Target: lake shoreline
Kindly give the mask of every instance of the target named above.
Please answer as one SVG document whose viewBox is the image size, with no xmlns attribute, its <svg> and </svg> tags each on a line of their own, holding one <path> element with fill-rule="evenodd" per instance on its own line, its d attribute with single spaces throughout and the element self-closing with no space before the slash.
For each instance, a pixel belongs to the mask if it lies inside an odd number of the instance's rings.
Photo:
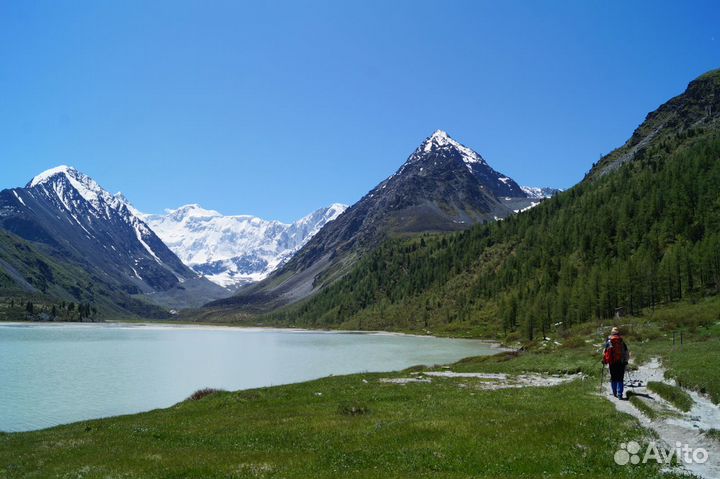
<svg viewBox="0 0 720 479">
<path fill-rule="evenodd" d="M 153 409 L 170 407 L 200 389 L 206 388 L 239 391 L 305 382 L 334 376 L 371 372 L 393 373 L 418 365 L 446 365 L 469 357 L 494 355 L 506 351 L 499 343 L 486 340 L 436 337 L 384 331 L 313 330 L 309 329 L 142 322 L 48 322 L 0 321 L 0 340 L 4 344 L 0 356 L 7 364 L 6 379 L 8 403 L 0 406 L 0 415 L 9 415 L 0 428 L 4 431 L 31 431 L 85 420 L 145 412 Z M 27 403 L 29 397 L 40 397 L 43 401 Z M 72 372 L 84 364 L 82 376 Z M 44 371 L 43 375 L 33 375 L 29 371 Z"/>
<path fill-rule="evenodd" d="M 354 330 L 319 328 L 305 328 L 274 326 L 248 325 L 233 323 L 189 322 L 177 322 L 161 320 L 156 321 L 138 320 L 118 320 L 85 322 L 73 321 L 12 321 L 0 320 L 0 325 L 15 325 L 19 326 L 32 324 L 39 325 L 85 325 L 89 326 L 98 325 L 120 325 L 150 327 L 170 327 L 203 330 L 235 330 L 258 331 L 303 333 L 352 334 L 380 335 L 443 339 L 458 339 L 475 341 L 484 343 L 492 347 L 496 347 L 499 352 L 515 350 L 503 345 L 500 341 L 492 339 L 460 336 L 425 334 L 398 331 L 378 330 Z"/>
</svg>

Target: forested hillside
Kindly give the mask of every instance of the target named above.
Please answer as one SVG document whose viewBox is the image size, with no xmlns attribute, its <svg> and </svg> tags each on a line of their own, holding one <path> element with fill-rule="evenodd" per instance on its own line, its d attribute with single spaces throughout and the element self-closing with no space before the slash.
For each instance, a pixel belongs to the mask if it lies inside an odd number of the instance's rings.
<svg viewBox="0 0 720 479">
<path fill-rule="evenodd" d="M 703 112 L 691 122 L 664 121 L 631 157 L 606 174 L 591 173 L 584 182 L 529 211 L 498 222 L 451 235 L 417 237 L 411 240 L 387 242 L 359 263 L 349 275 L 302 304 L 275 313 L 270 319 L 292 324 L 367 329 L 443 330 L 466 331 L 476 334 L 511 333 L 530 339 L 559 323 L 566 325 L 614 315 L 617 307 L 635 315 L 644 307 L 716 293 L 720 290 L 720 134 L 718 130 L 718 111 L 711 108 L 720 96 L 720 74 L 716 71 L 695 80 L 684 95 L 692 94 L 693 112 Z M 687 118 L 677 105 L 683 105 L 682 94 L 661 107 L 659 113 L 671 105 L 675 118 Z M 648 116 L 647 124 L 658 117 L 657 112 Z M 605 158 L 598 164 L 607 169 Z"/>
</svg>

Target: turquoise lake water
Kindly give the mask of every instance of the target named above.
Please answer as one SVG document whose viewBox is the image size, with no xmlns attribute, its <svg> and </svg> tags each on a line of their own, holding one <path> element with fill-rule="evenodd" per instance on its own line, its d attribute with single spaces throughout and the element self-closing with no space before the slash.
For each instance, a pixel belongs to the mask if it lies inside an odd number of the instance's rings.
<svg viewBox="0 0 720 479">
<path fill-rule="evenodd" d="M 332 375 L 371 371 L 392 371 L 419 364 L 444 364 L 470 356 L 496 353 L 497 349 L 481 341 L 370 333 L 345 333 L 260 329 L 111 324 L 0 324 L 0 431 L 18 431 L 38 429 L 75 421 L 144 411 L 173 405 L 203 387 L 235 390 L 297 382 Z"/>
</svg>

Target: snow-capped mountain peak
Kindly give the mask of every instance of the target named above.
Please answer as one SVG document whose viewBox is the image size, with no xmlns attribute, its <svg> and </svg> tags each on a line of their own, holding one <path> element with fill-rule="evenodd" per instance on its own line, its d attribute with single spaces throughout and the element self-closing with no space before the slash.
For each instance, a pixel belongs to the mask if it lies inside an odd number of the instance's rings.
<svg viewBox="0 0 720 479">
<path fill-rule="evenodd" d="M 428 153 L 437 150 L 453 149 L 458 151 L 467 167 L 472 171 L 472 164 L 486 164 L 485 160 L 476 152 L 451 138 L 445 131 L 438 129 L 429 137 L 423 142 L 416 152 Z M 420 156 L 416 154 L 416 158 Z"/>
<path fill-rule="evenodd" d="M 182 263 L 138 216 L 137 211 L 121 193 L 113 195 L 99 185 L 95 180 L 70 166 L 62 165 L 47 170 L 34 177 L 24 188 L 15 188 L 0 199 L 0 203 L 10 200 L 5 216 L 22 215 L 24 227 L 16 231 L 20 235 L 24 234 L 35 240 L 46 242 L 66 256 L 74 258 L 103 272 L 103 277 L 117 281 L 123 291 L 133 294 L 167 291 L 179 283 L 200 277 Z"/>
<path fill-rule="evenodd" d="M 521 188 L 526 194 L 529 198 L 533 198 L 540 199 L 549 198 L 564 190 L 556 188 L 548 187 L 536 187 L 522 186 Z"/>
<path fill-rule="evenodd" d="M 443 173 L 452 170 L 457 172 L 456 168 L 463 168 L 478 180 L 481 187 L 485 188 L 498 198 L 527 198 L 526 194 L 521 190 L 519 185 L 509 177 L 500 173 L 492 168 L 481 155 L 450 137 L 444 130 L 436 130 L 431 136 L 427 137 L 411 155 L 398 171 L 385 181 L 390 181 L 407 173 L 414 174 L 427 175 L 429 171 L 440 169 Z"/>
<path fill-rule="evenodd" d="M 432 141 L 440 144 L 445 143 L 452 141 L 446 131 L 438 129 L 429 137 L 428 138 L 429 141 Z"/>
<path fill-rule="evenodd" d="M 260 218 L 248 215 L 223 215 L 217 211 L 205 209 L 196 204 L 185 205 L 176 209 L 167 209 L 164 214 L 140 214 L 155 232 L 185 264 L 215 283 L 228 288 L 235 288 L 247 283 L 261 280 L 288 259 L 326 224 L 339 216 L 348 206 L 336 203 L 322 208 L 290 224 Z"/>
<path fill-rule="evenodd" d="M 55 192 L 68 209 L 72 209 L 67 203 L 67 188 L 69 184 L 81 197 L 92 205 L 96 209 L 100 209 L 106 205 L 115 208 L 119 207 L 119 201 L 112 195 L 102 188 L 93 179 L 79 171 L 73 167 L 65 165 L 61 165 L 45 171 L 34 177 L 26 186 L 26 188 L 33 188 L 44 185 L 50 185 Z"/>
<path fill-rule="evenodd" d="M 335 219 L 347 209 L 348 205 L 343 204 L 339 203 L 333 203 L 327 207 L 319 209 L 295 222 L 294 224 L 299 224 L 305 222 L 311 222 L 313 218 L 320 214 L 329 221 L 331 221 Z"/>
<path fill-rule="evenodd" d="M 165 214 L 170 215 L 179 220 L 188 220 L 192 218 L 209 218 L 222 216 L 222 214 L 214 210 L 210 210 L 203 208 L 198 204 L 187 204 L 175 209 L 165 209 Z"/>
<path fill-rule="evenodd" d="M 78 178 L 83 175 L 73 167 L 65 165 L 59 165 L 59 166 L 48 169 L 35 176 L 26 186 L 26 188 L 32 187 L 50 180 L 58 175 L 62 175 L 71 178 Z"/>
</svg>

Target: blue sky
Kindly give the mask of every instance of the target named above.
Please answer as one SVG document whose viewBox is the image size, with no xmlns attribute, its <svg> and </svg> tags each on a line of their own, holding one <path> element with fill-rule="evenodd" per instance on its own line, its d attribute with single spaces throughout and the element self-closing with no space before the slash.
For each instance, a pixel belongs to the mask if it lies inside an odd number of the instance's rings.
<svg viewBox="0 0 720 479">
<path fill-rule="evenodd" d="M 622 144 L 650 110 L 683 90 L 691 79 L 720 65 L 720 7 L 717 2 L 491 1 L 302 1 L 290 2 L 190 1 L 67 1 L 0 1 L 0 188 L 24 185 L 35 173 L 59 164 L 73 164 L 113 192 L 120 190 L 141 210 L 154 212 L 192 202 L 229 214 L 252 214 L 288 222 L 331 202 L 352 203 L 395 170 L 424 138 L 439 128 L 480 153 L 495 168 L 524 184 L 569 187 L 579 180 L 599 156 Z"/>
</svg>

